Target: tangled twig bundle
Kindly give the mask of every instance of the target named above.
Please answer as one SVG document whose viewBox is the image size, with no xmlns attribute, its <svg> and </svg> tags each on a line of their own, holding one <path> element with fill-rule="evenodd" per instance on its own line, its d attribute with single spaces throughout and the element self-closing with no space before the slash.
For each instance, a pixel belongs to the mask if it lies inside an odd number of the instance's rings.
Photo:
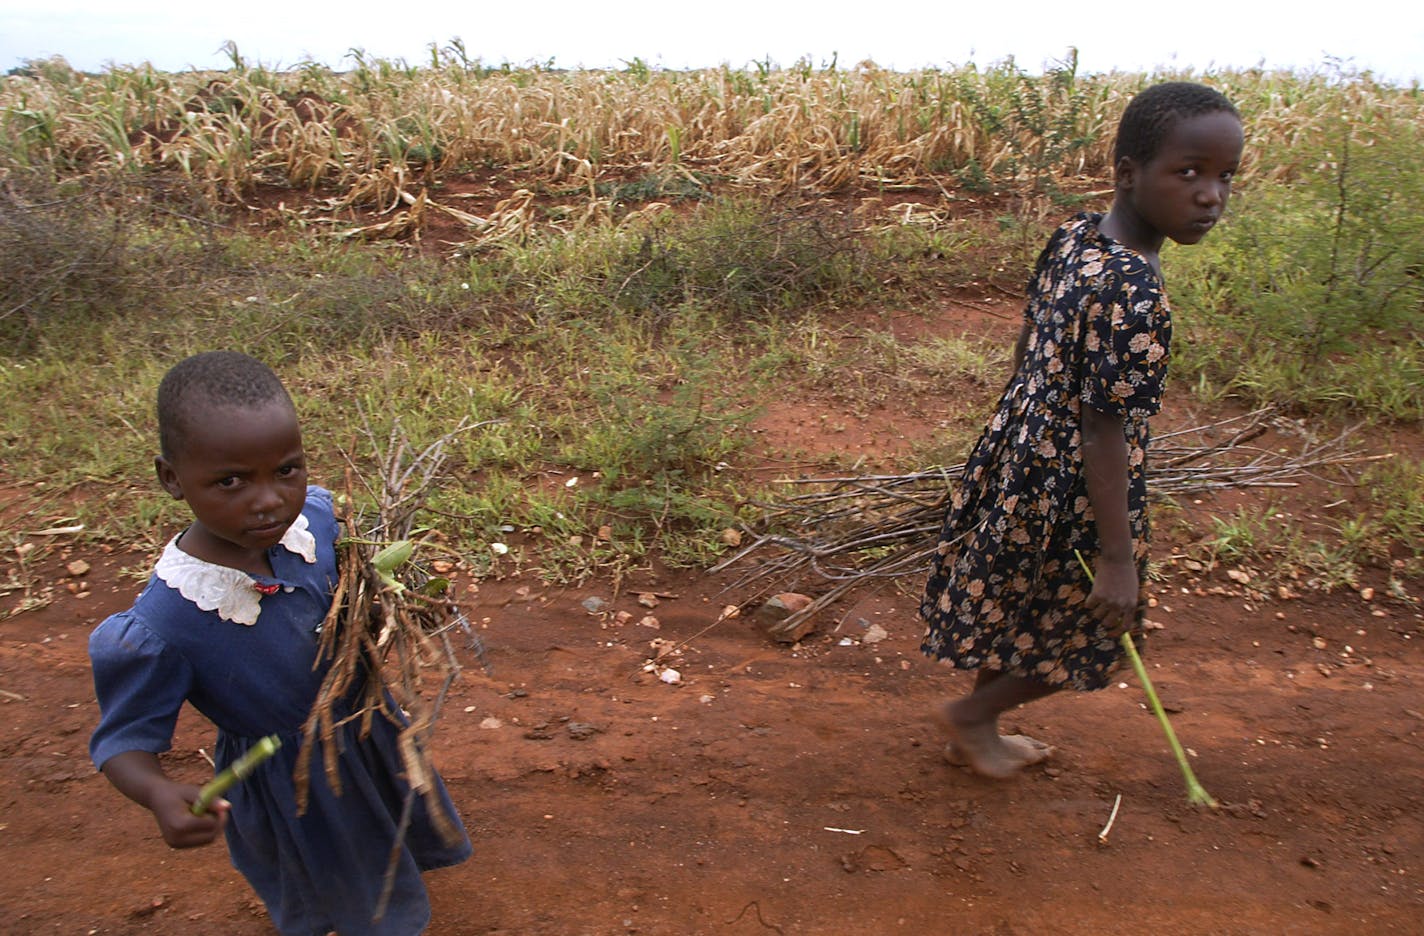
<svg viewBox="0 0 1424 936">
<path fill-rule="evenodd" d="M 903 475 L 878 475 L 789 480 L 784 482 L 814 489 L 776 502 L 754 504 L 764 510 L 750 543 L 711 571 L 752 563 L 729 590 L 760 583 L 762 593 L 807 572 L 833 584 L 817 599 L 779 624 L 776 633 L 795 634 L 800 624 L 853 588 L 871 582 L 927 572 L 954 485 L 960 480 L 963 464 Z M 1346 446 L 1351 430 L 1325 442 L 1310 436 L 1269 407 L 1210 424 L 1166 434 L 1153 440 L 1147 475 L 1150 497 L 1161 498 L 1238 487 L 1289 487 L 1327 467 L 1341 468 L 1387 456 L 1364 456 Z M 1256 447 L 1252 443 L 1274 427 L 1302 437 L 1300 450 L 1292 454 Z"/>
<path fill-rule="evenodd" d="M 366 434 L 375 452 L 380 473 L 375 486 L 349 466 L 346 495 L 338 511 L 345 534 L 338 544 L 339 577 L 330 609 L 323 622 L 316 665 L 330 663 L 304 728 L 295 779 L 299 812 L 306 809 L 313 749 L 320 741 L 326 781 L 340 795 L 338 726 L 358 720 L 364 738 L 375 718 L 386 718 L 401 726 L 397 742 L 409 790 L 393 856 L 399 852 L 415 795 L 422 796 L 439 833 L 450 842 L 460 834 L 438 799 L 428 747 L 446 693 L 461 669 L 451 637 L 452 630 L 463 629 L 483 662 L 483 647 L 457 603 L 447 594 L 450 584 L 415 561 L 414 520 L 431 485 L 439 478 L 446 459 L 445 446 L 453 436 L 478 426 L 465 423 L 413 456 L 398 424 L 392 430 L 383 452 L 367 424 Z M 362 483 L 375 505 L 375 517 L 368 522 L 356 516 L 353 483 Z"/>
</svg>

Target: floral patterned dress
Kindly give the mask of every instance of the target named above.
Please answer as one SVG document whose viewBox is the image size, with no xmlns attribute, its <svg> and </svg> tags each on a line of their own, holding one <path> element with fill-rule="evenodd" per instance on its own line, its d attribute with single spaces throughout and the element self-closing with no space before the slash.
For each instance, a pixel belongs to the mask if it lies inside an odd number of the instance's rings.
<svg viewBox="0 0 1424 936">
<path fill-rule="evenodd" d="M 1100 550 L 1093 512 L 1087 494 L 1082 463 L 1081 406 L 1122 418 L 1129 449 L 1128 511 L 1139 575 L 1145 575 L 1149 532 L 1146 505 L 1145 457 L 1149 439 L 1148 420 L 1159 408 L 1171 334 L 1170 313 L 1160 278 L 1145 257 L 1099 233 L 1100 214 L 1080 214 L 1057 229 L 1038 259 L 1025 312 L 1029 332 L 1025 355 L 965 467 L 962 482 L 953 494 L 919 612 L 928 625 L 922 651 L 964 670 L 986 668 L 1052 685 L 1084 690 L 1103 688 L 1120 662 L 1121 647 L 1084 605 L 1092 586 L 1074 551 L 1092 566 Z"/>
</svg>

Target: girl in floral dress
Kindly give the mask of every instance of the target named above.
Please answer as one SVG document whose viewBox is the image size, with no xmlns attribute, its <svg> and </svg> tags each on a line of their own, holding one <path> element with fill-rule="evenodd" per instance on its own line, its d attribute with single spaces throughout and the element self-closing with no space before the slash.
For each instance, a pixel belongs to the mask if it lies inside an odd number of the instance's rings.
<svg viewBox="0 0 1424 936">
<path fill-rule="evenodd" d="M 1030 737 L 999 734 L 1002 713 L 1068 687 L 1078 690 L 1102 689 L 1121 661 L 1120 633 L 1139 625 L 1149 536 L 1145 483 L 1148 419 L 1159 410 L 1172 326 L 1159 263 L 1159 250 L 1167 238 L 1184 245 L 1201 241 L 1223 213 L 1244 144 L 1237 110 L 1220 93 L 1196 83 L 1168 82 L 1147 88 L 1130 102 L 1119 123 L 1114 155 L 1115 195 L 1108 214 L 1079 214 L 1057 229 L 1038 259 L 1013 360 L 1014 373 L 969 460 L 950 505 L 919 612 L 927 623 L 923 652 L 977 674 L 973 690 L 936 713 L 951 740 L 945 754 L 987 776 L 1004 778 L 1048 756 L 1052 748 Z M 1091 580 L 1078 555 L 1095 570 Z"/>
</svg>

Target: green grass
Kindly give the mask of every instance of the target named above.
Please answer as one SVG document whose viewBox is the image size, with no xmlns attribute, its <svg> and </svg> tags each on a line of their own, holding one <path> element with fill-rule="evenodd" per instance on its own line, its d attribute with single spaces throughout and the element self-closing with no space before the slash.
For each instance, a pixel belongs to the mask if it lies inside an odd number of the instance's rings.
<svg viewBox="0 0 1424 936">
<path fill-rule="evenodd" d="M 1424 569 L 1424 462 L 1417 457 L 1396 457 L 1372 466 L 1362 475 L 1361 482 L 1371 506 L 1367 539 L 1376 551 L 1387 551 L 1392 543 L 1409 556 L 1405 564 L 1416 571 Z"/>
<path fill-rule="evenodd" d="M 575 306 L 545 317 L 519 314 L 538 288 L 509 286 L 520 263 L 561 270 L 564 244 L 530 244 L 524 257 L 494 256 L 487 271 L 372 250 L 232 232 L 217 236 L 145 217 L 121 222 L 155 243 L 171 243 L 174 265 L 161 273 L 173 288 L 149 291 L 141 304 L 116 289 L 107 305 L 95 296 L 48 305 L 32 316 L 4 321 L 15 341 L 0 362 L 0 391 L 33 405 L 7 407 L 0 416 L 0 463 L 7 478 L 45 478 L 56 488 L 84 488 L 80 517 L 94 536 L 155 542 L 182 520 L 182 509 L 149 486 L 154 436 L 153 392 L 165 368 L 187 354 L 217 346 L 241 349 L 271 362 L 296 398 L 316 479 L 339 487 L 348 457 L 369 473 L 373 438 L 383 444 L 396 422 L 418 449 L 466 421 L 484 424 L 450 441 L 450 484 L 430 498 L 441 529 L 493 565 L 488 548 L 508 526 L 539 530 L 539 556 L 510 555 L 563 579 L 646 559 L 654 551 L 672 563 L 708 563 L 721 549 L 717 535 L 733 518 L 745 493 L 723 468 L 741 452 L 760 390 L 779 374 L 742 367 L 743 356 L 760 354 L 733 325 L 758 310 L 742 304 L 726 311 L 695 302 L 658 317 L 639 315 L 606 291 L 607 279 L 570 290 Z M 88 219 L 52 232 L 60 257 L 67 243 L 78 256 L 96 223 Z M 624 244 L 610 236 L 602 254 L 586 245 L 578 259 L 589 267 L 619 261 Z M 783 338 L 777 298 L 760 333 L 764 342 Z M 477 298 L 463 287 L 474 271 L 487 286 Z M 579 313 L 583 301 L 602 296 L 601 314 Z M 550 477 L 580 477 L 575 489 L 545 483 Z M 36 278 L 14 269 L 19 289 Z M 136 267 L 122 276 L 155 276 Z"/>
<path fill-rule="evenodd" d="M 912 362 L 934 380 L 968 379 L 981 388 L 1000 390 L 1007 378 L 1012 349 L 999 342 L 992 342 L 965 334 L 957 337 L 932 338 L 914 345 L 907 351 Z"/>
<path fill-rule="evenodd" d="M 1239 508 L 1231 513 L 1212 517 L 1210 531 L 1201 542 L 1201 559 L 1211 565 L 1250 571 L 1258 589 L 1264 589 L 1265 583 L 1295 583 L 1326 591 L 1358 583 L 1361 564 L 1368 558 L 1362 543 L 1343 529 L 1334 537 L 1319 530 L 1308 532 L 1297 518 L 1290 516 L 1274 504 L 1268 503 L 1260 506 Z"/>
<path fill-rule="evenodd" d="M 1250 405 L 1273 403 L 1334 419 L 1362 416 L 1388 422 L 1417 422 L 1424 417 L 1424 217 L 1424 173 L 1416 158 L 1422 135 L 1417 123 L 1387 108 L 1362 112 L 1330 111 L 1317 133 L 1300 133 L 1270 155 L 1272 162 L 1313 166 L 1290 185 L 1245 178 L 1230 206 L 1227 222 L 1200 246 L 1170 252 L 1166 264 L 1179 327 L 1174 366 L 1207 397 L 1234 397 Z"/>
</svg>

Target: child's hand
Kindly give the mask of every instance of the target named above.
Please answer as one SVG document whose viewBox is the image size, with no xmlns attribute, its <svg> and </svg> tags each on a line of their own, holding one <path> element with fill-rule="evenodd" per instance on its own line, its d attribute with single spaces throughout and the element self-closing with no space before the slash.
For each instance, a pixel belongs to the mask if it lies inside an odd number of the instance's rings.
<svg viewBox="0 0 1424 936">
<path fill-rule="evenodd" d="M 148 805 L 154 815 L 165 842 L 172 848 L 189 848 L 208 844 L 216 838 L 225 824 L 230 804 L 224 799 L 217 799 L 203 815 L 193 815 L 191 807 L 198 797 L 200 786 L 168 782 L 155 785 L 150 794 Z"/>
<path fill-rule="evenodd" d="M 163 771 L 156 754 L 136 750 L 121 753 L 112 757 L 103 764 L 101 770 L 113 785 L 126 796 L 153 813 L 165 842 L 174 848 L 187 848 L 209 844 L 223 828 L 230 804 L 223 800 L 216 801 L 204 815 L 192 815 L 191 806 L 199 797 L 200 786 L 172 781 Z"/>
<path fill-rule="evenodd" d="M 1131 561 L 1107 561 L 1099 557 L 1095 571 L 1092 591 L 1086 601 L 1086 606 L 1098 615 L 1108 636 L 1116 638 L 1129 629 L 1135 620 L 1139 601 L 1140 584 L 1135 563 Z"/>
</svg>

